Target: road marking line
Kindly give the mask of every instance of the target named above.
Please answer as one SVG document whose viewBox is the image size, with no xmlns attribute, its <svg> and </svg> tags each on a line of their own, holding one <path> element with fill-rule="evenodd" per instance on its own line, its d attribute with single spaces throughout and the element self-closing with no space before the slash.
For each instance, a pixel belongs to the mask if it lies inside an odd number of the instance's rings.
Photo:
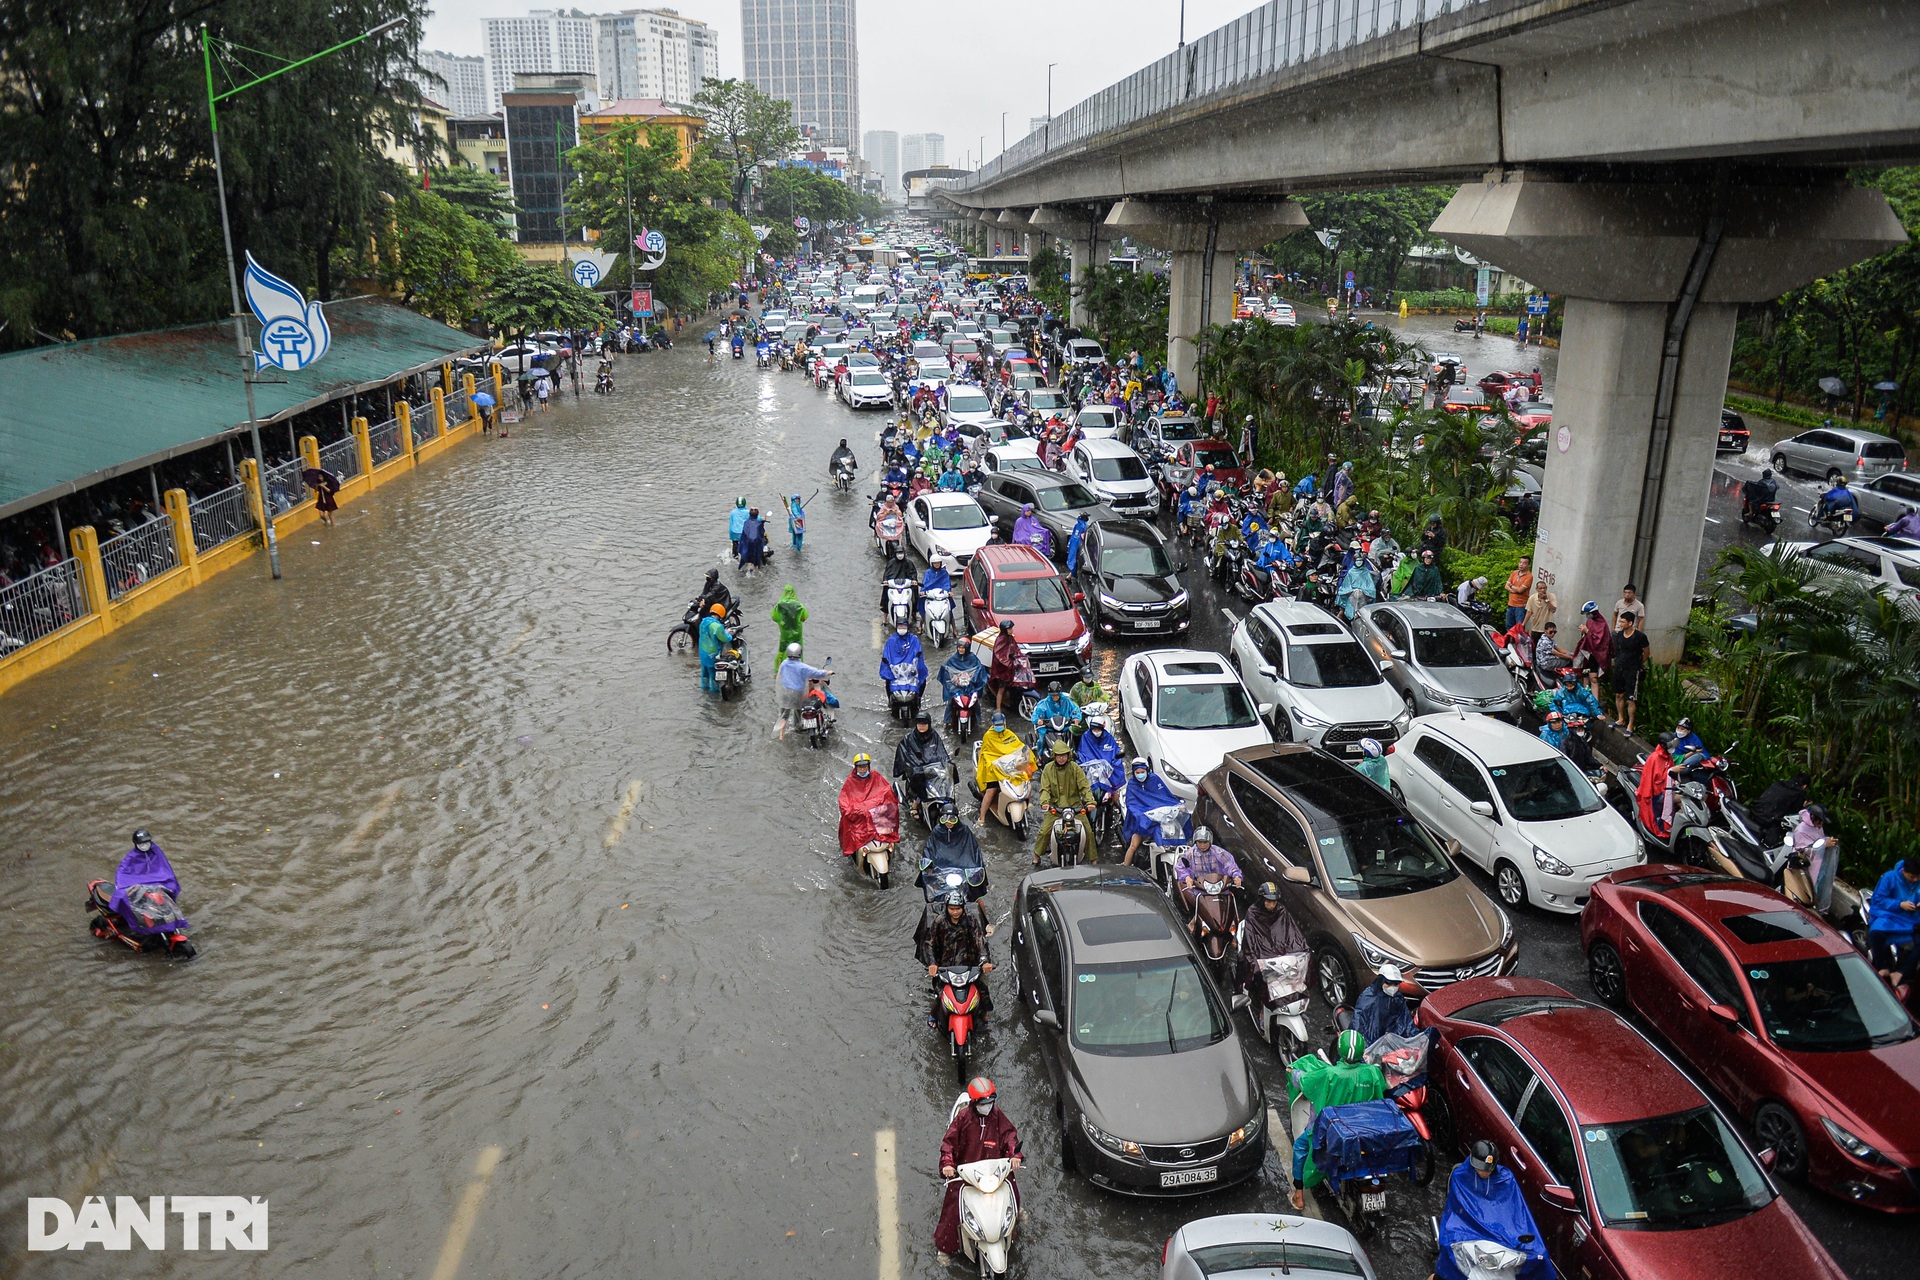
<svg viewBox="0 0 1920 1280">
<path fill-rule="evenodd" d="M 641 795 L 643 787 L 643 780 L 635 779 L 629 783 L 621 803 L 610 825 L 604 841 L 604 847 L 610 849 L 619 842 L 628 826 L 633 811 Z"/>
<path fill-rule="evenodd" d="M 536 624 L 531 621 L 500 655 L 503 658 L 511 656 L 536 629 Z"/>
<path fill-rule="evenodd" d="M 345 853 L 350 851 L 362 841 L 388 812 L 397 800 L 401 789 L 401 783 L 397 781 L 388 785 L 382 792 L 378 801 L 361 819 L 353 831 L 339 847 L 338 852 Z"/>
<path fill-rule="evenodd" d="M 884 648 L 884 629 L 882 620 L 875 617 L 872 621 L 872 647 L 877 650 Z"/>
<path fill-rule="evenodd" d="M 900 1280 L 898 1179 L 895 1147 L 896 1135 L 894 1129 L 882 1129 L 875 1133 L 875 1168 L 878 1220 L 878 1280 Z"/>
<path fill-rule="evenodd" d="M 467 1184 L 449 1227 L 447 1236 L 432 1275 L 432 1280 L 455 1280 L 482 1202 L 487 1192 L 492 1174 L 503 1155 L 503 1149 L 496 1144 L 482 1148 L 476 1161 L 473 1177 Z"/>
<path fill-rule="evenodd" d="M 1291 1167 L 1293 1135 L 1287 1122 L 1276 1108 L 1269 1106 L 1267 1112 L 1269 1136 L 1286 1133 L 1285 1146 L 1275 1140 L 1275 1149 L 1285 1159 L 1290 1174 Z M 1305 1207 L 1300 1212 L 1313 1219 L 1324 1220 L 1312 1192 L 1308 1191 L 1303 1198 Z M 1289 1198 L 1287 1208 L 1291 1210 L 1291 1202 Z"/>
<path fill-rule="evenodd" d="M 1716 525 L 1722 523 L 1719 519 L 1709 516 L 1705 516 L 1704 519 L 1708 522 Z"/>
</svg>

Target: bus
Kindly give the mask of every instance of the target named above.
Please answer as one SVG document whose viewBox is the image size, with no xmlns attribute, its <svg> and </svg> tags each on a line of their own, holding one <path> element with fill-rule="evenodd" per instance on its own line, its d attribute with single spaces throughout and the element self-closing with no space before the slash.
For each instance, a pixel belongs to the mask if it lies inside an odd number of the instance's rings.
<svg viewBox="0 0 1920 1280">
<path fill-rule="evenodd" d="M 991 257 L 969 257 L 967 261 L 967 275 L 972 278 L 1004 278 L 1017 275 L 1024 278 L 1028 276 L 1030 269 L 1030 259 L 1024 255 L 1006 255 Z"/>
</svg>

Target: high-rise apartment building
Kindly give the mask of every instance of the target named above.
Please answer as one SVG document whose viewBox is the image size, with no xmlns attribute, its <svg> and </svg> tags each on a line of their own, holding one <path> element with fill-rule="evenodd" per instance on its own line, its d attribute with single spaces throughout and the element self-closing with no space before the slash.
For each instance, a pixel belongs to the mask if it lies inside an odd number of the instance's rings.
<svg viewBox="0 0 1920 1280">
<path fill-rule="evenodd" d="M 899 133 L 892 131 L 869 131 L 864 134 L 862 153 L 870 172 L 879 179 L 883 196 L 896 196 L 900 193 L 902 172 Z"/>
<path fill-rule="evenodd" d="M 856 22 L 856 0 L 741 0 L 745 79 L 769 95 L 793 104 L 796 123 L 816 146 L 836 145 L 852 149 L 860 146 Z"/>
<path fill-rule="evenodd" d="M 502 98 L 512 192 L 517 209 L 517 239 L 524 244 L 561 242 L 563 225 L 563 195 L 574 174 L 565 164 L 565 153 L 578 144 L 581 117 L 599 109 L 596 93 L 597 75 L 593 73 L 518 73 Z M 566 238 L 578 243 L 582 238 L 580 228 L 574 226 Z"/>
<path fill-rule="evenodd" d="M 419 86 L 426 95 L 447 108 L 452 117 L 475 117 L 490 114 L 490 105 L 484 57 L 478 56 L 461 56 L 438 51 L 421 51 L 419 60 L 427 75 L 427 82 Z"/>
<path fill-rule="evenodd" d="M 689 103 L 707 78 L 718 78 L 718 37 L 713 28 L 697 20 L 685 18 L 672 9 L 631 10 L 595 18 L 601 97 L 608 101 L 651 98 L 678 104 Z"/>
<path fill-rule="evenodd" d="M 599 65 L 595 19 L 577 10 L 533 10 L 525 17 L 493 18 L 485 19 L 491 110 L 501 109 L 501 95 L 513 89 L 515 74 L 582 73 L 598 77 Z"/>
<path fill-rule="evenodd" d="M 927 133 L 904 135 L 900 138 L 900 160 L 902 174 L 945 164 L 946 158 L 943 135 Z"/>
</svg>

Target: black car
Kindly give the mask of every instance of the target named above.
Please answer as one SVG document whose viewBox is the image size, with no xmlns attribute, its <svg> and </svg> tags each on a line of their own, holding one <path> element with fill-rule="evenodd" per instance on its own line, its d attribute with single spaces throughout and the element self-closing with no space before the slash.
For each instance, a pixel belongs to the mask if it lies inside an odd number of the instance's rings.
<svg viewBox="0 0 1920 1280">
<path fill-rule="evenodd" d="M 1716 444 L 1716 453 L 1746 453 L 1750 442 L 1750 431 L 1742 416 L 1732 409 L 1723 406 Z"/>
<path fill-rule="evenodd" d="M 1164 895 L 1148 875 L 1128 867 L 1091 867 L 1035 872 L 1022 879 L 1016 894 L 1014 944 L 1022 1007 L 1029 1016 L 1054 1090 L 1063 1166 L 1103 1188 L 1128 1194 L 1172 1196 L 1205 1192 L 1257 1174 L 1264 1157 L 1265 1098 L 1235 1032 L 1231 1002 L 1220 991 Z"/>
<path fill-rule="evenodd" d="M 1089 489 L 1071 478 L 1044 471 L 1023 469 L 989 475 L 974 496 L 989 515 L 998 518 L 1009 536 L 1025 505 L 1033 504 L 1035 517 L 1053 534 L 1052 559 L 1064 562 L 1067 543 L 1077 519 L 1084 514 L 1092 524 L 1120 519 Z"/>
<path fill-rule="evenodd" d="M 1102 636 L 1180 634 L 1190 627 L 1190 598 L 1178 575 L 1182 568 L 1156 527 L 1142 520 L 1123 520 L 1090 525 L 1083 542 L 1076 576 L 1090 626 Z"/>
</svg>

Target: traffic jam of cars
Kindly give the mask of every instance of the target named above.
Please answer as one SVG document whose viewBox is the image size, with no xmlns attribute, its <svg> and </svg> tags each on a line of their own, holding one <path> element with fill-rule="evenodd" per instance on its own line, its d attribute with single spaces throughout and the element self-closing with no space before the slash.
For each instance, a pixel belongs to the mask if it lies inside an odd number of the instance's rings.
<svg viewBox="0 0 1920 1280">
<path fill-rule="evenodd" d="M 1016 976 L 1012 1005 L 1047 1079 L 1060 1166 L 1106 1192 L 1190 1197 L 1258 1177 L 1270 1147 L 1292 1168 L 1285 1195 L 1347 1225 L 1284 1214 L 1229 1214 L 1189 1222 L 1165 1242 L 1162 1277 L 1374 1274 L 1363 1242 L 1414 1211 L 1402 1187 L 1441 1177 L 1447 1207 L 1420 1236 L 1462 1276 L 1513 1276 L 1541 1263 L 1586 1280 L 1702 1275 L 1834 1280 L 1845 1274 L 1781 1192 L 1795 1182 L 1870 1212 L 1920 1211 L 1920 1000 L 1884 981 L 1861 953 L 1862 940 L 1741 863 L 1649 850 L 1620 773 L 1582 767 L 1531 729 L 1537 693 L 1504 657 L 1493 625 L 1444 599 L 1382 599 L 1347 615 L 1306 590 L 1224 610 L 1231 630 L 1219 652 L 1190 646 L 1199 604 L 1230 597 L 1189 558 L 1174 500 L 1201 473 L 1244 486 L 1250 461 L 1176 404 L 1156 413 L 1079 400 L 1071 371 L 1106 361 L 1097 342 L 1045 325 L 1018 282 L 955 267 L 883 271 L 824 269 L 814 292 L 879 281 L 873 327 L 912 318 L 915 387 L 941 387 L 921 442 L 951 428 L 965 484 L 917 487 L 901 504 L 910 554 L 947 571 L 983 659 L 1010 627 L 1029 692 L 1005 718 L 1035 764 L 1097 723 L 1120 738 L 1114 821 L 1071 857 L 1042 858 L 1019 880 L 1004 933 Z M 1920 506 L 1920 490 L 1868 440 L 1778 443 L 1777 468 L 1819 476 L 1840 457 L 1897 514 Z M 1552 421 L 1537 370 L 1497 372 L 1445 393 L 1463 413 L 1504 399 L 1537 441 Z M 1920 587 L 1920 559 L 1862 537 L 1804 548 L 1842 570 Z M 815 318 L 814 362 L 851 410 L 863 406 L 857 330 Z M 1519 920 L 1585 958 L 1585 992 L 1527 975 Z M 1096 666 L 1111 682 L 1051 726 L 1035 706 L 1096 682 Z M 1511 1239 L 1460 1236 L 1477 1194 Z M 1718 437 L 1725 453 L 1749 447 L 1737 414 Z M 893 466 L 903 428 L 891 422 L 881 441 Z M 911 407 L 896 377 L 889 405 Z"/>
</svg>

